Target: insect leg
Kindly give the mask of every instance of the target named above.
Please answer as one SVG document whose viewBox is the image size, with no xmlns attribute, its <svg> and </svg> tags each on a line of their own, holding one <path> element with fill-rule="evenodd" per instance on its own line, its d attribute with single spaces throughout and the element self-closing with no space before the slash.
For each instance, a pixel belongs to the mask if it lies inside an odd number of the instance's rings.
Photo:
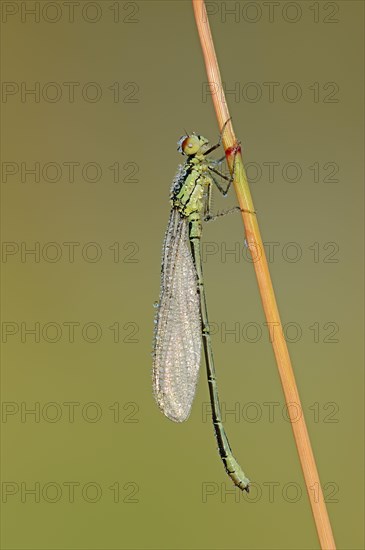
<svg viewBox="0 0 365 550">
<path fill-rule="evenodd" d="M 223 163 L 226 158 L 225 154 L 224 156 L 218 159 L 214 159 L 210 160 L 210 164 L 216 166 L 220 165 L 221 164 Z"/>
<path fill-rule="evenodd" d="M 228 123 L 231 119 L 231 116 L 224 124 L 223 126 L 220 134 L 218 143 L 210 147 L 204 154 L 204 156 L 206 156 L 219 147 L 221 147 L 220 146 L 222 142 L 222 137 L 225 129 Z"/>
<path fill-rule="evenodd" d="M 207 188 L 207 192 L 205 200 L 204 209 L 204 218 L 203 216 L 204 221 L 208 221 L 212 219 L 214 217 L 211 215 L 212 195 L 212 186 L 211 182 L 209 182 Z"/>
<path fill-rule="evenodd" d="M 227 214 L 235 212 L 240 210 L 240 207 L 238 206 L 231 208 L 231 209 L 216 213 L 217 214 L 212 214 L 211 208 L 212 204 L 212 182 L 209 182 L 207 187 L 207 191 L 206 198 L 204 206 L 204 216 L 203 218 L 205 222 L 212 221 L 216 219 L 218 217 L 223 216 Z"/>
<path fill-rule="evenodd" d="M 226 189 L 223 188 L 223 187 L 218 181 L 212 173 L 210 173 L 210 175 L 213 181 L 220 192 L 223 196 L 226 196 L 232 183 L 234 179 L 234 176 L 228 177 L 216 170 L 211 167 L 209 167 L 209 171 L 214 173 L 218 175 L 222 178 L 229 182 L 228 183 Z"/>
</svg>

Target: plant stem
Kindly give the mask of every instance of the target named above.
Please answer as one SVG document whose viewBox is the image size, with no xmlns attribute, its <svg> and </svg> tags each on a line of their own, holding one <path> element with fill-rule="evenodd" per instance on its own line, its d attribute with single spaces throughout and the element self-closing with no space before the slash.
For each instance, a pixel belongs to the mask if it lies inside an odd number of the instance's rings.
<svg viewBox="0 0 365 550">
<path fill-rule="evenodd" d="M 336 548 L 316 465 L 304 417 L 300 399 L 285 339 L 267 262 L 266 256 L 242 159 L 241 151 L 238 145 L 231 121 L 226 126 L 223 137 L 223 142 L 231 174 L 234 166 L 235 179 L 234 184 L 242 214 L 245 230 L 247 243 L 252 256 L 259 289 L 268 327 L 286 402 L 288 412 L 314 518 L 320 543 L 322 549 L 332 550 Z M 203 0 L 192 0 L 195 17 L 205 62 L 208 80 L 211 89 L 213 102 L 220 131 L 230 116 L 222 85 L 221 78 L 204 2 Z"/>
</svg>

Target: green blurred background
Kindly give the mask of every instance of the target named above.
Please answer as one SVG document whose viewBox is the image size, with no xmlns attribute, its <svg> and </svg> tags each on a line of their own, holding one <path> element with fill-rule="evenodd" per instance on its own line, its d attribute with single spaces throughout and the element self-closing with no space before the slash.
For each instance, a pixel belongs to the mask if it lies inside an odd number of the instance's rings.
<svg viewBox="0 0 365 550">
<path fill-rule="evenodd" d="M 151 377 L 154 301 L 158 299 L 161 247 L 169 211 L 168 192 L 180 158 L 175 143 L 186 127 L 217 141 L 218 131 L 211 100 L 205 92 L 206 77 L 190 1 L 98 2 L 2 2 L 2 275 L 2 548 L 13 549 L 315 549 L 318 543 L 290 426 L 286 419 L 282 392 L 251 265 L 246 257 L 241 217 L 230 215 L 204 227 L 205 273 L 220 391 L 227 429 L 234 452 L 254 484 L 248 497 L 233 488 L 220 462 L 207 409 L 208 392 L 203 368 L 190 421 L 178 426 L 162 417 L 152 397 Z M 272 253 L 270 266 L 293 363 L 338 549 L 363 549 L 363 257 L 363 3 L 359 1 L 313 2 L 209 2 L 210 21 L 236 133 L 241 140 L 263 238 Z M 234 205 L 234 193 L 228 198 L 214 201 L 217 210 Z"/>
</svg>

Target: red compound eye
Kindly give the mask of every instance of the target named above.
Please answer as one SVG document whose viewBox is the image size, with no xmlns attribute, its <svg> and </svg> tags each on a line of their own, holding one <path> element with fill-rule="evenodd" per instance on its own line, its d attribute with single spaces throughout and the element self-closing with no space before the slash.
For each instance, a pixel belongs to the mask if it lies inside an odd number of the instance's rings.
<svg viewBox="0 0 365 550">
<path fill-rule="evenodd" d="M 182 150 L 185 151 L 185 150 L 189 145 L 190 138 L 188 135 L 184 140 L 181 145 Z M 191 147 L 191 144 L 190 145 Z"/>
<path fill-rule="evenodd" d="M 178 143 L 178 151 L 185 155 L 190 156 L 195 155 L 199 150 L 203 144 L 200 140 L 199 136 L 194 134 L 186 135 L 181 137 Z"/>
<path fill-rule="evenodd" d="M 183 154 L 184 150 L 185 146 L 186 148 L 186 143 L 189 138 L 189 136 L 187 135 L 183 135 L 179 140 L 177 144 L 178 144 L 178 151 Z"/>
</svg>

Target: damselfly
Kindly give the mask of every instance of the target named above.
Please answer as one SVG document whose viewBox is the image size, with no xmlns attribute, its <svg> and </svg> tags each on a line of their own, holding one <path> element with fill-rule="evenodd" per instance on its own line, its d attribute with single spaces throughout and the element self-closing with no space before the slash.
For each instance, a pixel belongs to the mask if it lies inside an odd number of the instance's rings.
<svg viewBox="0 0 365 550">
<path fill-rule="evenodd" d="M 213 219 L 210 210 L 213 183 L 223 195 L 227 194 L 233 179 L 219 172 L 216 167 L 224 161 L 225 157 L 215 160 L 207 156 L 221 145 L 221 136 L 218 143 L 210 147 L 207 139 L 200 135 L 193 133 L 180 138 L 177 150 L 187 157 L 185 163 L 179 168 L 172 185 L 170 199 L 172 207 L 164 242 L 161 273 L 161 292 L 155 322 L 155 334 L 153 372 L 153 388 L 156 401 L 163 413 L 170 419 L 176 422 L 183 422 L 188 418 L 196 390 L 201 354 L 201 340 L 203 342 L 213 422 L 219 453 L 227 473 L 238 487 L 243 490 L 249 491 L 249 481 L 233 455 L 223 425 L 216 380 L 203 279 L 200 243 L 202 231 L 202 219 L 207 220 Z M 225 189 L 216 176 L 223 178 L 227 182 Z"/>
</svg>

